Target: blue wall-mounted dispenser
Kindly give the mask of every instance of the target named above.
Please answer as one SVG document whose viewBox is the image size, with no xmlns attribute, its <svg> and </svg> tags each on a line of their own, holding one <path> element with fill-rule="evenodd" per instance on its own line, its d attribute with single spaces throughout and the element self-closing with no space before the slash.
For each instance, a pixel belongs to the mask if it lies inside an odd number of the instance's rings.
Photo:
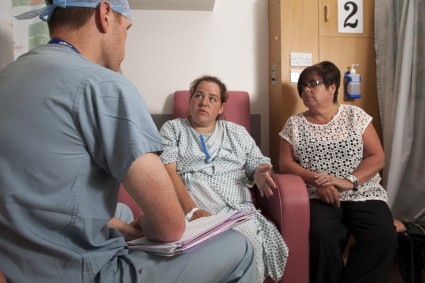
<svg viewBox="0 0 425 283">
<path fill-rule="evenodd" d="M 344 73 L 344 75 L 345 97 L 349 99 L 357 99 L 361 97 L 360 88 L 361 76 L 356 71 L 356 67 L 358 67 L 358 64 L 352 64 L 348 71 Z"/>
</svg>

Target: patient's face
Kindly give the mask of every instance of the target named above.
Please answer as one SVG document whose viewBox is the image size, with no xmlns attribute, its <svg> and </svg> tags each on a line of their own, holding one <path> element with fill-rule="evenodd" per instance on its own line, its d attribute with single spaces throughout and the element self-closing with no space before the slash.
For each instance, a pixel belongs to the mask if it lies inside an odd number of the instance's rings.
<svg viewBox="0 0 425 283">
<path fill-rule="evenodd" d="M 202 81 L 198 86 L 195 91 L 190 100 L 190 108 L 191 124 L 193 128 L 199 132 L 206 133 L 212 129 L 211 133 L 214 129 L 217 117 L 223 113 L 224 109 L 224 104 L 221 103 L 220 93 L 220 89 L 218 85 L 214 82 Z"/>
</svg>

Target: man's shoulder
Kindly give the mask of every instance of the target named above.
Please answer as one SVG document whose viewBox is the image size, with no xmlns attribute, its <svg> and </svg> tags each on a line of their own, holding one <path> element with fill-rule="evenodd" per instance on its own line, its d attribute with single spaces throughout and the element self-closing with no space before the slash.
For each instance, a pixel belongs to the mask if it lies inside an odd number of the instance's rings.
<svg viewBox="0 0 425 283">
<path fill-rule="evenodd" d="M 65 46 L 61 46 L 48 44 L 47 45 L 39 46 L 31 52 L 31 50 L 28 54 L 39 54 L 44 57 L 48 64 L 51 64 L 52 70 L 56 71 L 58 76 L 79 79 L 89 82 L 96 83 L 104 82 L 105 83 L 117 83 L 132 86 L 131 82 L 121 74 L 113 71 L 91 61 L 82 55 Z"/>
</svg>

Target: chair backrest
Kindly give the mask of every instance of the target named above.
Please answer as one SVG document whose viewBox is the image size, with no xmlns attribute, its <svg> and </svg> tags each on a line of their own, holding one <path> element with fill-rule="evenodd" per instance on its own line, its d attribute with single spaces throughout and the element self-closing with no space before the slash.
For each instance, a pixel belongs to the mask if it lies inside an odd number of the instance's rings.
<svg viewBox="0 0 425 283">
<path fill-rule="evenodd" d="M 250 105 L 249 94 L 245 91 L 227 91 L 228 99 L 225 105 L 223 115 L 224 120 L 230 121 L 236 123 L 245 127 L 250 134 L 252 134 L 251 122 L 250 117 Z M 189 110 L 190 92 L 187 90 L 182 90 L 174 92 L 173 118 L 187 118 L 189 114 Z"/>
</svg>

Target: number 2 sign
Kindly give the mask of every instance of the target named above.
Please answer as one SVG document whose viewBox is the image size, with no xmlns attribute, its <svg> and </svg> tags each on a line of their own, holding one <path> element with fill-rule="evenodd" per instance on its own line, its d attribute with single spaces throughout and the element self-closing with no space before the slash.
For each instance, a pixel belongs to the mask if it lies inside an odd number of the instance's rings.
<svg viewBox="0 0 425 283">
<path fill-rule="evenodd" d="M 363 33 L 363 0 L 338 0 L 338 33 Z"/>
</svg>

